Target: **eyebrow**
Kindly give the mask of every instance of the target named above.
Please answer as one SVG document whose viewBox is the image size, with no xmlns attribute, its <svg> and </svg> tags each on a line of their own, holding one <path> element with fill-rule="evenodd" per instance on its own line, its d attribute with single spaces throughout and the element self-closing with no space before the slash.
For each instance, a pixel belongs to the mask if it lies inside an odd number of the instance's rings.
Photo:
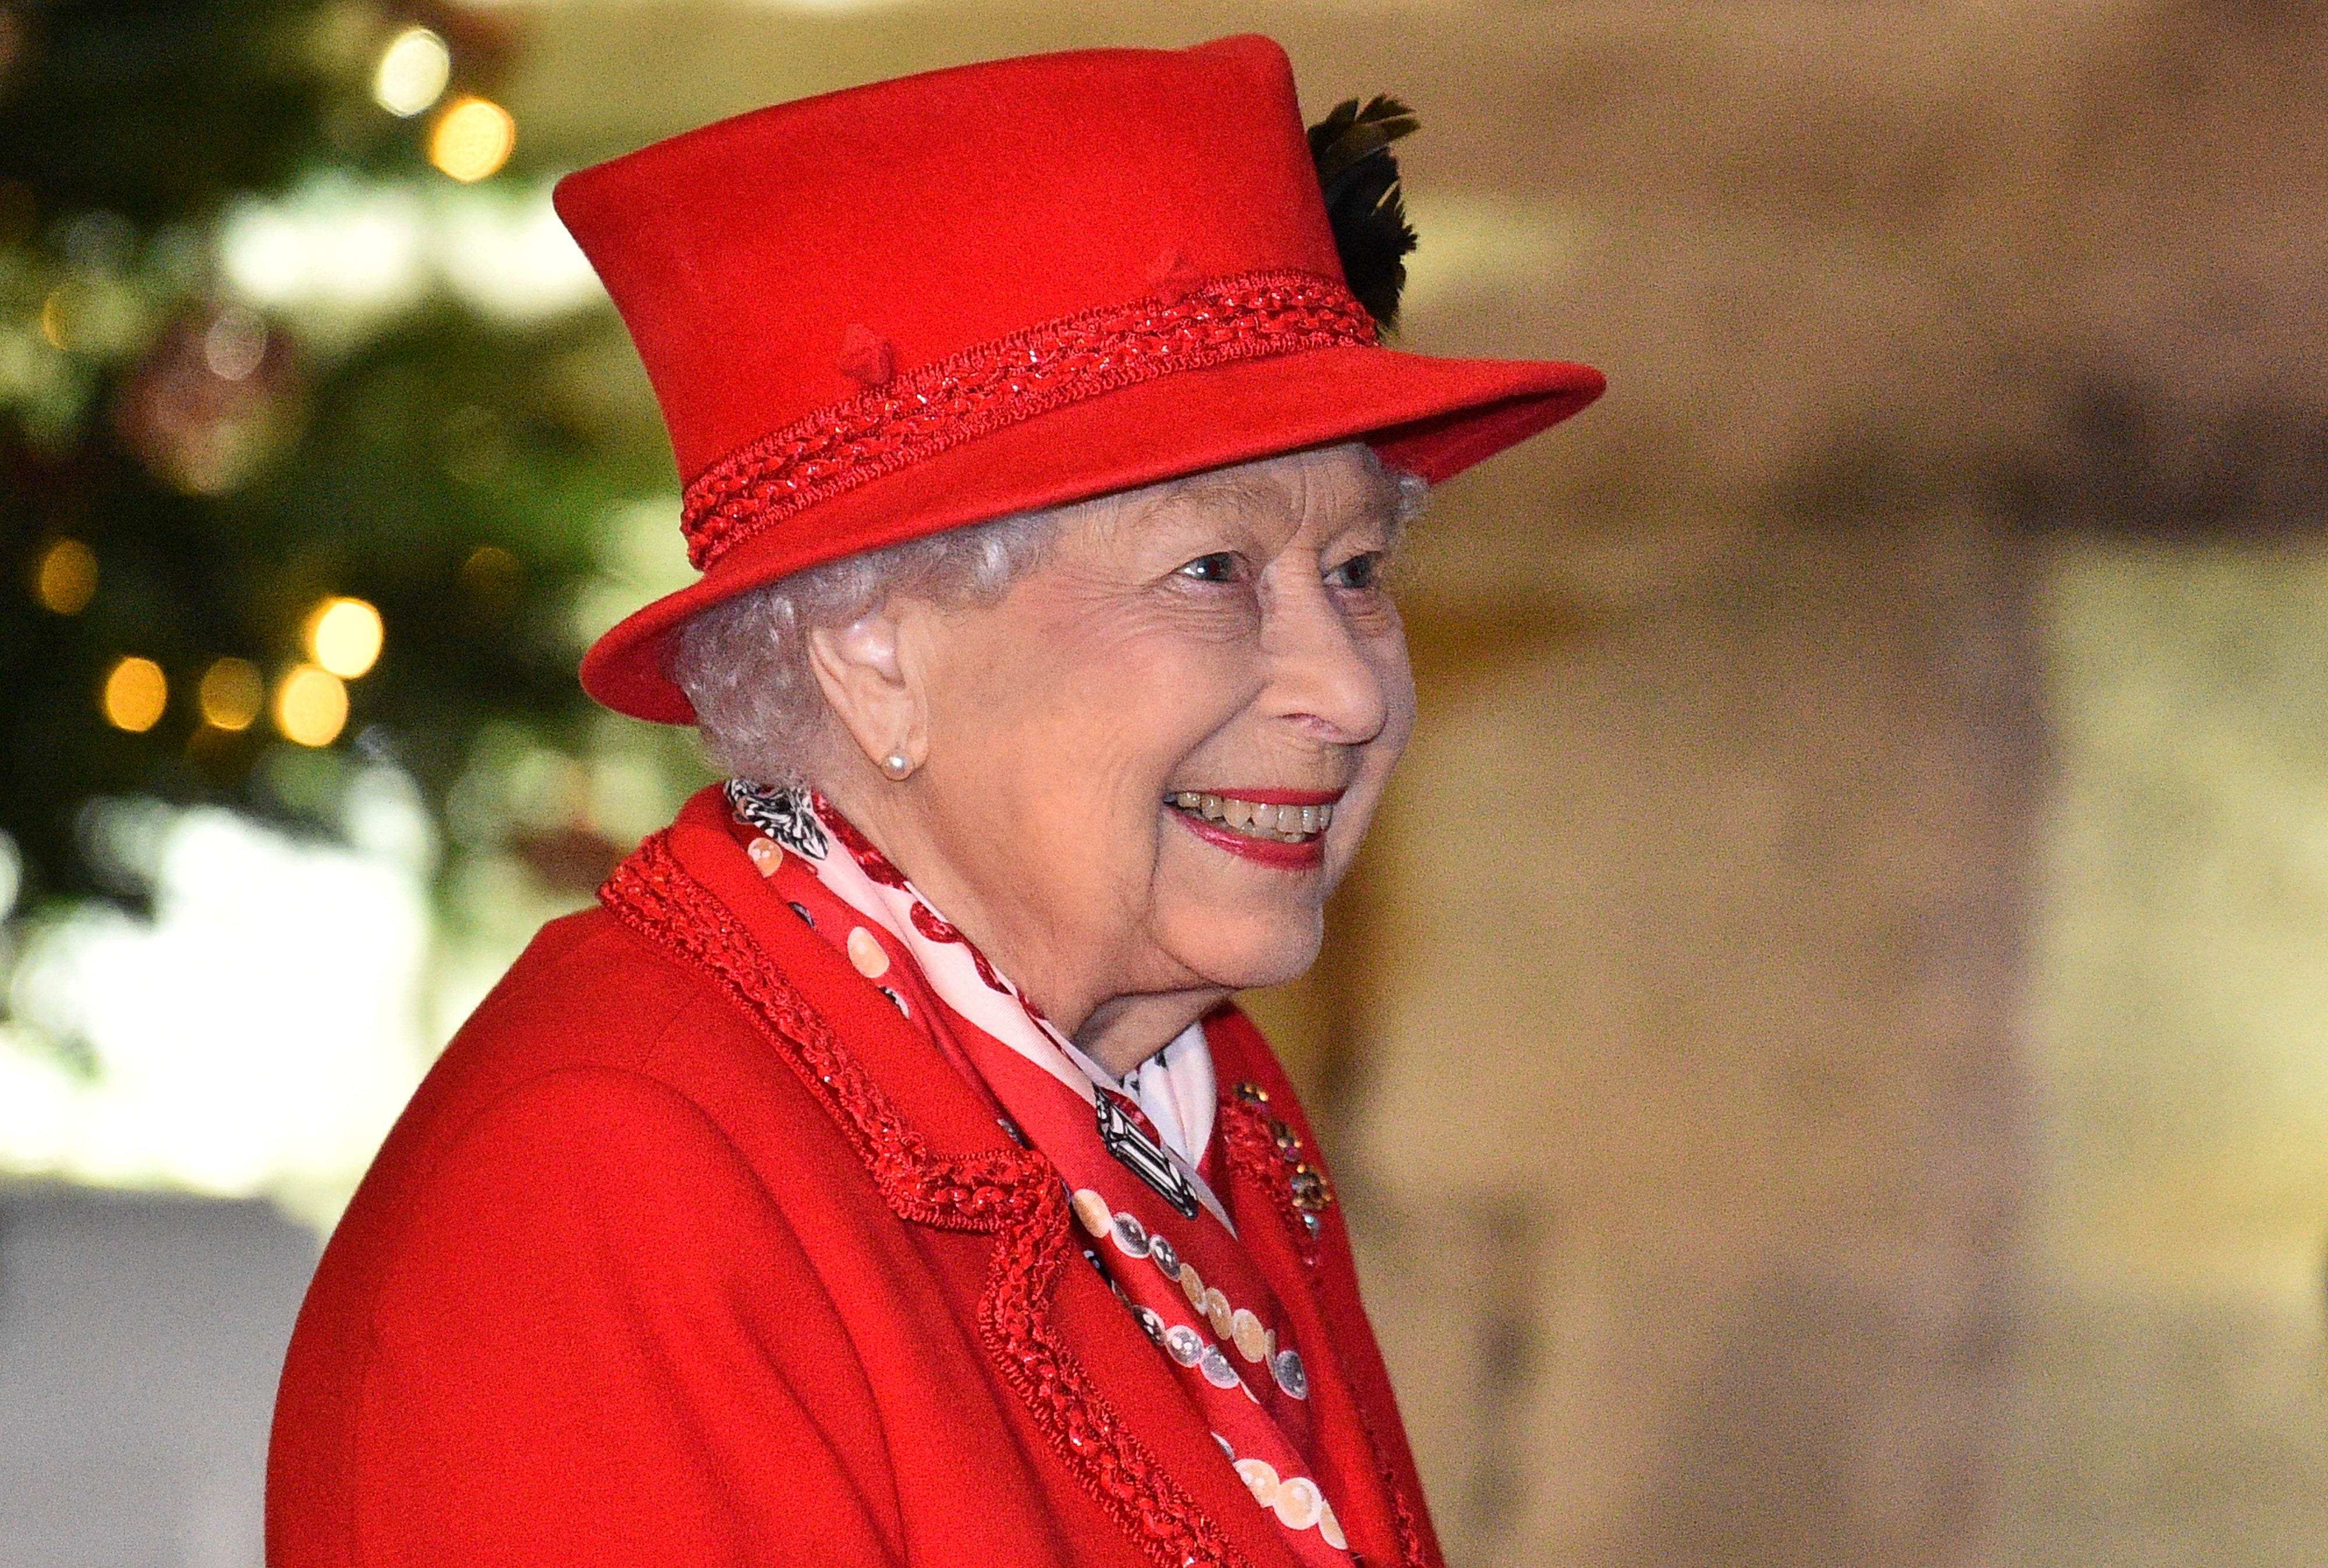
<svg viewBox="0 0 2328 1568">
<path fill-rule="evenodd" d="M 1272 474 L 1253 472 L 1251 465 L 1200 473 L 1158 486 L 1156 493 L 1130 515 L 1144 521 L 1168 510 L 1186 505 L 1199 508 L 1224 503 L 1285 511 L 1292 505 L 1290 489 Z M 1374 466 L 1373 498 L 1394 540 L 1405 531 L 1405 524 L 1422 509 L 1395 474 L 1378 464 Z"/>
</svg>

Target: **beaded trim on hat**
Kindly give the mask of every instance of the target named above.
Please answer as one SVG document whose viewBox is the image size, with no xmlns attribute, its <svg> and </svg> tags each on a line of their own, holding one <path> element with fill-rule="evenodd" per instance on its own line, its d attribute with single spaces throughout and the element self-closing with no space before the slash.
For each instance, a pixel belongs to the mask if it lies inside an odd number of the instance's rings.
<svg viewBox="0 0 2328 1568">
<path fill-rule="evenodd" d="M 1375 345 L 1375 321 L 1341 281 L 1303 272 L 1271 270 L 1215 280 L 1171 298 L 1154 297 L 1066 316 L 955 353 L 793 422 L 728 454 L 687 485 L 681 525 L 692 564 L 706 571 L 728 550 L 807 507 L 976 437 L 1091 397 L 1183 371 L 1329 347 Z"/>
</svg>

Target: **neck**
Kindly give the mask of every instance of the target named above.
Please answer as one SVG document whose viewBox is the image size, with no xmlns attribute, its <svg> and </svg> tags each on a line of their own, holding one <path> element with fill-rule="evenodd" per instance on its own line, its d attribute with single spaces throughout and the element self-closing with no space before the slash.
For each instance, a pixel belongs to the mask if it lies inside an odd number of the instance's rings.
<svg viewBox="0 0 2328 1568">
<path fill-rule="evenodd" d="M 852 775 L 821 792 L 861 832 L 1050 1019 L 1051 1023 L 1103 1067 L 1121 1076 L 1164 1048 L 1187 1028 L 1231 995 L 1230 988 L 1210 985 L 1125 992 L 1115 990 L 1108 963 L 1085 963 L 1039 925 L 1027 933 L 955 873 L 949 859 L 930 838 L 917 814 L 903 808 L 900 787 L 875 775 L 864 780 Z"/>
<path fill-rule="evenodd" d="M 1093 1010 L 1076 1029 L 1067 1031 L 1080 1049 L 1119 1078 L 1162 1049 L 1230 994 L 1225 988 L 1206 988 L 1197 991 L 1156 994 L 1137 994 L 1110 999 Z"/>
</svg>

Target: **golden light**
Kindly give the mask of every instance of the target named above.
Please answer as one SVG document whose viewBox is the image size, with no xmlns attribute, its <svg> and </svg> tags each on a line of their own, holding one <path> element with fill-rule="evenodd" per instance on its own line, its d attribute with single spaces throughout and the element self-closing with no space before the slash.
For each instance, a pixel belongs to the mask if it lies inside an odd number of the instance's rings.
<svg viewBox="0 0 2328 1568">
<path fill-rule="evenodd" d="M 98 582 L 98 563 L 93 551 L 83 542 L 69 539 L 58 540 L 41 555 L 35 576 L 35 596 L 43 607 L 58 615 L 73 615 L 86 607 L 95 592 Z"/>
<path fill-rule="evenodd" d="M 384 642 L 384 626 L 378 610 L 365 600 L 349 597 L 335 597 L 324 601 L 311 613 L 305 628 L 305 645 L 312 662 L 331 674 L 344 679 L 356 679 L 371 670 L 379 657 Z"/>
<path fill-rule="evenodd" d="M 246 660 L 230 657 L 215 661 L 204 673 L 198 689 L 198 702 L 204 721 L 221 730 L 239 731 L 248 728 L 257 718 L 264 703 L 264 682 L 258 666 Z"/>
<path fill-rule="evenodd" d="M 514 593 L 522 577 L 522 566 L 514 554 L 500 547 L 488 544 L 476 546 L 465 559 L 457 574 L 464 589 L 481 598 L 498 601 Z"/>
<path fill-rule="evenodd" d="M 130 655 L 120 660 L 110 671 L 104 686 L 101 701 L 106 718 L 113 727 L 132 733 L 142 733 L 153 728 L 167 708 L 167 681 L 159 664 L 149 659 Z"/>
<path fill-rule="evenodd" d="M 410 117 L 432 107 L 442 95 L 449 80 L 451 60 L 449 49 L 442 38 L 424 26 L 410 26 L 398 34 L 381 54 L 374 76 L 372 93 L 378 105 L 399 117 Z"/>
<path fill-rule="evenodd" d="M 67 288 L 61 286 L 50 294 L 44 301 L 38 320 L 42 335 L 51 347 L 61 351 L 69 348 L 69 332 L 68 313 L 70 308 Z"/>
<path fill-rule="evenodd" d="M 514 148 L 515 127 L 512 117 L 498 105 L 480 98 L 469 97 L 458 99 L 438 118 L 429 139 L 429 159 L 441 172 L 460 182 L 470 183 L 486 178 L 502 168 Z"/>
<path fill-rule="evenodd" d="M 330 745 L 344 728 L 349 708 L 346 688 L 337 676 L 314 665 L 304 664 L 294 667 L 284 678 L 277 691 L 274 708 L 276 725 L 285 737 L 301 746 L 319 747 Z"/>
</svg>

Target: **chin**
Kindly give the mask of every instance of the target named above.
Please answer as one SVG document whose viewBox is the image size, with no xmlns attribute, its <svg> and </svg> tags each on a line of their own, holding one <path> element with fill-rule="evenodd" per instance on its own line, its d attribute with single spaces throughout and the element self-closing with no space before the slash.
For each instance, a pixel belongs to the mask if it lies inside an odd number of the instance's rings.
<svg viewBox="0 0 2328 1568">
<path fill-rule="evenodd" d="M 1322 913 L 1316 909 L 1268 912 L 1217 908 L 1192 914 L 1175 923 L 1189 940 L 1169 944 L 1186 967 L 1213 984 L 1239 991 L 1287 983 L 1306 972 L 1317 959 L 1324 940 Z"/>
</svg>

